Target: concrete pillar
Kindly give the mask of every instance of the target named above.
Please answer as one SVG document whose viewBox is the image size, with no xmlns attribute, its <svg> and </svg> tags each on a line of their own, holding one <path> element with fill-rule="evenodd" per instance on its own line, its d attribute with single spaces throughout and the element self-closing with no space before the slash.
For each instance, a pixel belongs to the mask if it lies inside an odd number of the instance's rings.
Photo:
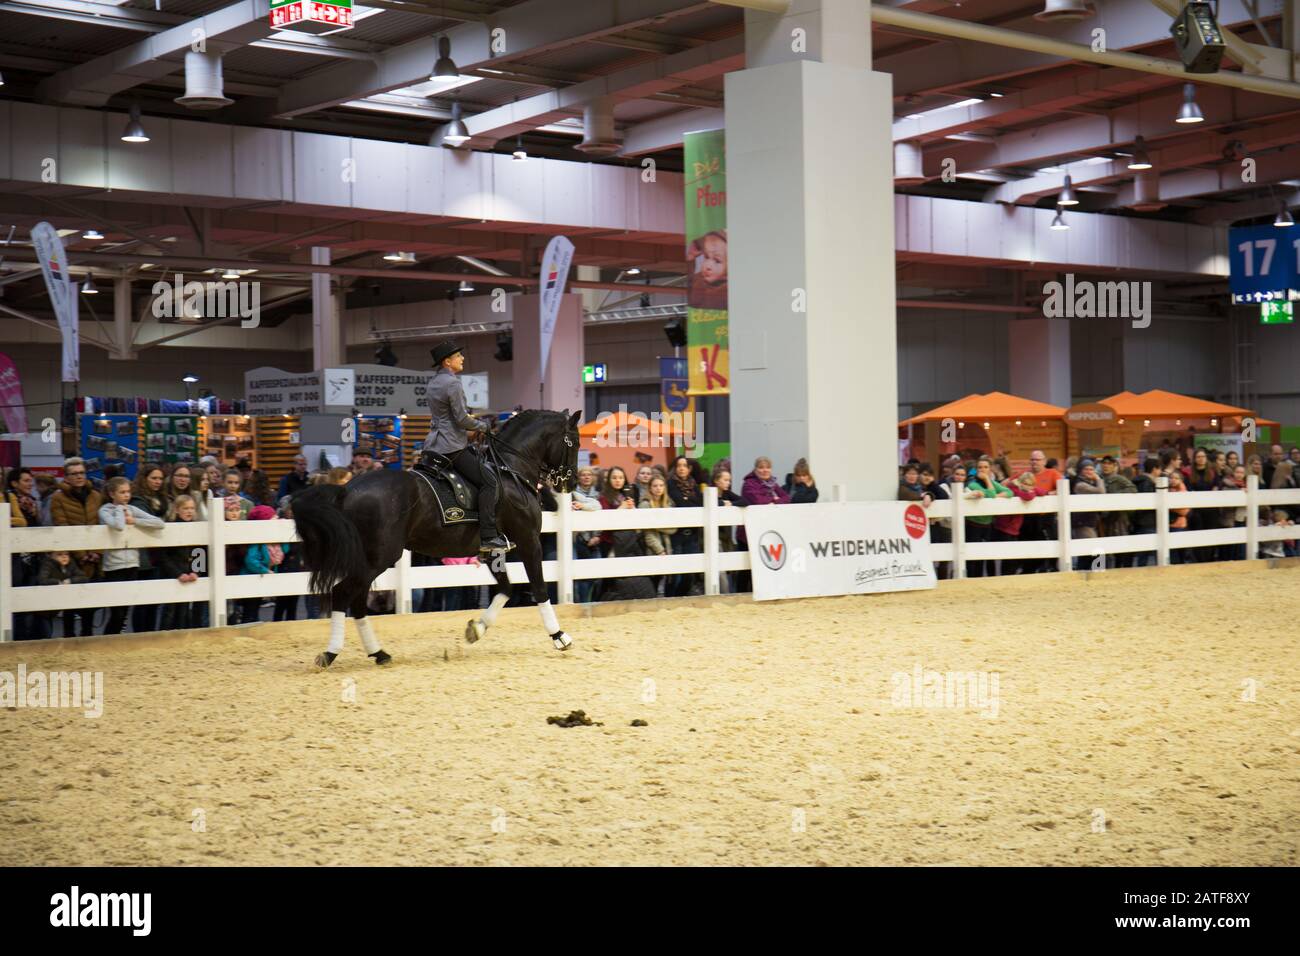
<svg viewBox="0 0 1300 956">
<path fill-rule="evenodd" d="M 131 349 L 133 327 L 131 309 L 131 280 L 123 276 L 114 279 L 114 306 L 113 347 L 109 354 L 110 359 L 131 360 L 137 356 Z"/>
<path fill-rule="evenodd" d="M 340 317 L 340 307 L 331 274 L 314 272 L 311 277 L 313 333 L 313 369 L 343 365 L 345 360 Z M 312 247 L 311 260 L 313 265 L 329 265 L 331 260 L 330 248 L 326 247 Z"/>
<path fill-rule="evenodd" d="M 531 294 L 511 297 L 513 316 L 513 402 L 526 408 L 568 409 L 572 412 L 583 407 L 582 369 L 584 362 L 582 296 L 574 293 L 567 293 L 562 296 L 553 335 L 543 388 L 539 394 L 539 385 L 542 381 L 540 362 L 541 345 L 539 295 Z"/>
<path fill-rule="evenodd" d="M 775 475 L 784 475 L 799 457 L 807 456 L 820 485 L 844 484 L 852 500 L 894 500 L 897 492 L 897 380 L 891 75 L 871 71 L 870 4 L 865 0 L 811 0 L 786 17 L 746 10 L 747 69 L 726 76 L 732 449 L 735 474 L 746 474 L 758 454 L 772 457 Z"/>
<path fill-rule="evenodd" d="M 1014 320 L 1009 323 L 1010 391 L 1014 395 L 1069 408 L 1072 403 L 1070 346 L 1070 322 L 1064 319 L 1031 318 Z"/>
</svg>

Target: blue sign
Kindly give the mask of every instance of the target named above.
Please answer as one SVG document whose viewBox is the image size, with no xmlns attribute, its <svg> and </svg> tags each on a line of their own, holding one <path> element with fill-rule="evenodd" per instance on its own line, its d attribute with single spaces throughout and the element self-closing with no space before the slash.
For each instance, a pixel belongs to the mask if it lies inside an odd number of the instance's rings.
<svg viewBox="0 0 1300 956">
<path fill-rule="evenodd" d="M 661 411 L 668 413 L 685 413 L 692 410 L 691 396 L 688 395 L 689 377 L 686 357 L 660 357 L 661 385 Z"/>
<path fill-rule="evenodd" d="M 1229 229 L 1230 290 L 1234 304 L 1293 300 L 1300 297 L 1300 233 L 1295 227 L 1283 228 L 1266 224 Z"/>
</svg>

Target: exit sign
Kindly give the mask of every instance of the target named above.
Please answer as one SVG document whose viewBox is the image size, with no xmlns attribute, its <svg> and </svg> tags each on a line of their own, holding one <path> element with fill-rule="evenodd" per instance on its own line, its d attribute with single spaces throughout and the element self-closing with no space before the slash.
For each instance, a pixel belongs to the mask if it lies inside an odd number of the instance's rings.
<svg viewBox="0 0 1300 956">
<path fill-rule="evenodd" d="M 1261 324 L 1290 324 L 1294 322 L 1293 311 L 1293 303 L 1289 301 L 1275 301 L 1260 303 L 1260 318 Z"/>
<path fill-rule="evenodd" d="M 607 371 L 606 365 L 602 363 L 584 366 L 583 373 L 583 380 L 584 384 L 594 384 L 605 383 Z"/>
<path fill-rule="evenodd" d="M 313 34 L 319 34 L 353 28 L 352 0 L 332 0 L 326 3 L 315 0 L 270 0 L 270 26 L 280 30 Z"/>
</svg>

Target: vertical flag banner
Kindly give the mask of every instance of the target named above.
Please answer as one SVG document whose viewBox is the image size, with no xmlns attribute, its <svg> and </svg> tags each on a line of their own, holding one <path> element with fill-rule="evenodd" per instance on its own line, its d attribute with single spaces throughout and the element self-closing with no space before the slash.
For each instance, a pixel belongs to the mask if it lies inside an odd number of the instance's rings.
<svg viewBox="0 0 1300 956">
<path fill-rule="evenodd" d="M 76 285 L 67 270 L 67 261 L 61 240 L 56 230 L 47 222 L 42 221 L 32 229 L 31 236 L 43 273 L 48 292 L 54 307 L 62 339 L 62 382 L 79 382 L 78 298 Z"/>
<path fill-rule="evenodd" d="M 4 424 L 6 432 L 14 434 L 25 434 L 28 428 L 26 410 L 23 406 L 23 395 L 21 381 L 18 371 L 10 357 L 0 352 L 0 423 Z"/>
<path fill-rule="evenodd" d="M 686 256 L 690 269 L 687 333 L 689 395 L 729 395 L 728 288 L 726 209 L 725 130 L 686 132 L 684 139 Z"/>
<path fill-rule="evenodd" d="M 695 411 L 695 397 L 689 393 L 689 378 L 686 359 L 674 357 L 660 357 L 661 397 L 661 413 L 666 421 L 688 422 L 692 418 Z M 675 419 L 667 417 L 674 414 Z"/>
<path fill-rule="evenodd" d="M 557 235 L 550 240 L 544 252 L 541 273 L 540 311 L 541 345 L 540 351 L 541 363 L 541 380 L 545 382 L 547 364 L 560 302 L 566 284 L 574 250 L 573 244 L 565 236 Z"/>
</svg>

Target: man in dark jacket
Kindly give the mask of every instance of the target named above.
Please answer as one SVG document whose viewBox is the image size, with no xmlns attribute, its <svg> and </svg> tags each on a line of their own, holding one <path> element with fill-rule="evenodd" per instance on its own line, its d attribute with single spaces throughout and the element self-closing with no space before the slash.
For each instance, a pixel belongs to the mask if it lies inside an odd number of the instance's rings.
<svg viewBox="0 0 1300 956">
<path fill-rule="evenodd" d="M 282 478 L 279 483 L 276 494 L 276 502 L 278 506 L 284 499 L 304 489 L 309 486 L 308 478 L 307 461 L 304 455 L 300 454 L 295 456 L 293 463 L 293 470 Z"/>
<path fill-rule="evenodd" d="M 1143 464 L 1142 470 L 1133 478 L 1133 485 L 1138 493 L 1152 493 L 1156 492 L 1155 478 L 1160 472 L 1160 462 L 1158 456 L 1149 455 Z M 1132 513 L 1132 534 L 1154 534 L 1156 530 L 1156 514 L 1154 510 L 1145 510 Z M 1140 567 L 1156 563 L 1155 551 L 1140 552 L 1135 555 L 1134 566 Z"/>
</svg>

